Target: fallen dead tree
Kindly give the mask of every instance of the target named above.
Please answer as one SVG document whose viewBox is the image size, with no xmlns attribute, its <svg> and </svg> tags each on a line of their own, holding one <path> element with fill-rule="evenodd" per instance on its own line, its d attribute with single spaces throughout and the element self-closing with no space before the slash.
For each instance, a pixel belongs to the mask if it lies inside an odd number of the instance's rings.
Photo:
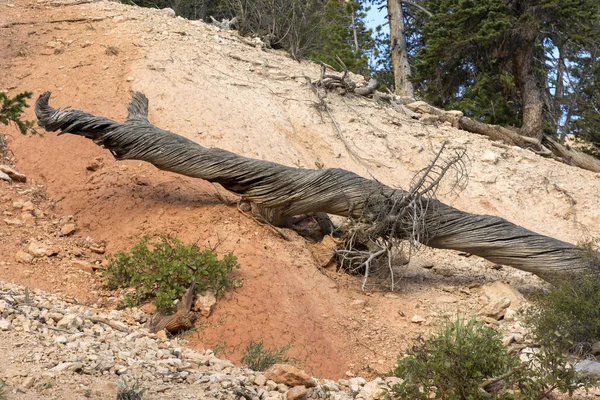
<svg viewBox="0 0 600 400">
<path fill-rule="evenodd" d="M 392 188 L 342 169 L 313 170 L 289 167 L 271 162 L 247 158 L 218 148 L 206 148 L 181 136 L 157 128 L 147 120 L 148 100 L 139 92 L 134 93 L 128 108 L 129 113 L 125 124 L 72 109 L 54 109 L 49 104 L 50 93 L 46 92 L 37 99 L 35 109 L 39 125 L 49 131 L 59 131 L 83 136 L 108 149 L 117 160 L 133 159 L 149 162 L 160 169 L 221 184 L 226 189 L 241 196 L 248 202 L 255 217 L 276 226 L 286 226 L 292 217 L 313 212 L 323 212 L 347 217 L 365 227 L 363 231 L 374 241 L 394 242 L 407 239 L 413 244 L 422 243 L 431 247 L 462 251 L 483 257 L 495 263 L 507 265 L 546 277 L 559 272 L 583 270 L 582 250 L 571 244 L 535 233 L 495 216 L 470 214 L 441 203 L 430 196 L 448 168 L 461 162 L 459 157 L 440 164 L 433 163 L 408 191 Z"/>
</svg>

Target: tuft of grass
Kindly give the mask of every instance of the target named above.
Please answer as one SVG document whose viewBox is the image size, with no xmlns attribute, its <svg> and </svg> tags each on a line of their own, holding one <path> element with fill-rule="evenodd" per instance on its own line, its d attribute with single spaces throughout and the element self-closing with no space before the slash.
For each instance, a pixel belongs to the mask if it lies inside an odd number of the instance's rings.
<svg viewBox="0 0 600 400">
<path fill-rule="evenodd" d="M 8 384 L 2 379 L 0 379 L 0 400 L 7 400 L 6 392 L 5 390 L 8 386 Z"/>
<path fill-rule="evenodd" d="M 213 291 L 218 295 L 232 287 L 232 281 L 229 276 L 233 268 L 239 268 L 236 257 L 232 253 L 225 255 L 220 261 L 213 250 L 208 249 L 202 250 L 195 244 L 185 244 L 175 238 L 163 235 L 150 249 L 149 244 L 150 236 L 146 236 L 128 252 L 121 252 L 108 256 L 109 263 L 104 273 L 107 278 L 107 285 L 110 289 L 125 288 L 135 288 L 134 292 L 125 296 L 121 304 L 122 308 L 136 306 L 149 299 L 153 299 L 153 303 L 159 312 L 168 312 L 173 310 L 175 300 L 179 299 L 191 285 L 192 281 L 196 281 L 196 292 Z"/>
<path fill-rule="evenodd" d="M 106 46 L 105 53 L 105 55 L 110 56 L 118 56 L 120 52 L 119 48 L 114 46 Z"/>
<path fill-rule="evenodd" d="M 294 342 L 292 339 L 292 341 L 278 349 L 269 349 L 264 347 L 263 341 L 256 342 L 250 341 L 243 354 L 241 362 L 249 368 L 255 371 L 264 371 L 276 364 L 283 363 L 290 363 L 294 364 L 298 361 L 294 358 L 286 356 L 285 353 L 293 346 Z"/>
<path fill-rule="evenodd" d="M 144 394 L 146 390 L 137 381 L 132 387 L 125 381 L 117 381 L 119 387 L 117 394 L 117 400 L 142 400 Z"/>
<path fill-rule="evenodd" d="M 493 398 L 503 400 L 544 398 L 554 390 L 572 394 L 574 390 L 582 386 L 583 382 L 577 375 L 573 367 L 568 365 L 566 356 L 555 348 L 542 348 L 539 352 L 535 353 L 525 362 L 521 362 L 519 355 L 508 351 L 502 344 L 499 332 L 480 321 L 458 318 L 454 321 L 445 323 L 437 333 L 408 350 L 404 355 L 400 355 L 394 374 L 404 380 L 392 388 L 393 398 L 404 399 L 427 400 L 432 398 L 441 399 L 459 399 L 480 400 Z"/>
</svg>

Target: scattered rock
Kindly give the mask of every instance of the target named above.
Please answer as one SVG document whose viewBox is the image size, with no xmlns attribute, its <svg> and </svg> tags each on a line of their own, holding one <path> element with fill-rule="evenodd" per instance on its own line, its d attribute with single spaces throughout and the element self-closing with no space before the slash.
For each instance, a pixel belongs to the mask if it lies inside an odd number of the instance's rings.
<svg viewBox="0 0 600 400">
<path fill-rule="evenodd" d="M 462 111 L 456 110 L 445 110 L 443 111 L 446 116 L 453 118 L 459 118 L 464 116 L 464 114 Z"/>
<path fill-rule="evenodd" d="M 71 260 L 71 264 L 78 269 L 85 272 L 92 273 L 94 272 L 94 268 L 92 263 L 86 261 L 80 260 Z"/>
<path fill-rule="evenodd" d="M 160 10 L 160 13 L 169 17 L 174 18 L 176 15 L 175 11 L 173 9 L 169 8 L 164 8 Z"/>
<path fill-rule="evenodd" d="M 20 250 L 20 251 L 17 252 L 15 256 L 15 260 L 18 262 L 25 263 L 30 263 L 32 262 L 34 258 L 32 255 Z"/>
<path fill-rule="evenodd" d="M 27 376 L 23 381 L 21 385 L 21 387 L 25 389 L 29 389 L 33 387 L 34 383 L 35 385 L 36 378 L 31 376 Z"/>
<path fill-rule="evenodd" d="M 481 161 L 487 163 L 494 165 L 498 162 L 499 158 L 497 154 L 491 151 L 486 151 L 481 158 Z"/>
<path fill-rule="evenodd" d="M 6 165 L 0 165 L 0 171 L 5 174 L 9 176 L 12 180 L 19 182 L 26 182 L 27 180 L 26 176 L 25 175 L 20 173 L 12 168 Z"/>
<path fill-rule="evenodd" d="M 21 208 L 23 212 L 32 212 L 35 210 L 35 206 L 31 201 L 27 201 L 23 203 L 22 204 L 20 208 Z"/>
<path fill-rule="evenodd" d="M 504 316 L 504 320 L 507 321 L 515 321 L 517 315 L 517 311 L 516 311 L 510 307 L 506 309 Z"/>
<path fill-rule="evenodd" d="M 316 243 L 310 247 L 313 256 L 316 260 L 321 268 L 325 268 L 331 264 L 332 264 L 336 255 L 337 244 L 334 239 L 330 236 L 324 236 L 322 240 Z"/>
<path fill-rule="evenodd" d="M 64 236 L 68 236 L 72 234 L 76 231 L 76 225 L 73 223 L 66 223 L 61 229 L 61 234 Z"/>
<path fill-rule="evenodd" d="M 439 122 L 439 117 L 435 115 L 431 114 L 421 114 L 420 118 L 419 116 L 419 121 L 426 125 L 431 125 L 435 124 Z"/>
<path fill-rule="evenodd" d="M 267 380 L 267 378 L 262 374 L 258 374 L 254 380 L 254 383 L 259 386 L 263 386 L 266 384 Z"/>
<path fill-rule="evenodd" d="M 307 393 L 307 389 L 305 386 L 301 385 L 300 386 L 296 386 L 290 389 L 286 392 L 287 400 L 299 400 L 304 399 Z"/>
<path fill-rule="evenodd" d="M 20 226 L 24 225 L 24 222 L 22 220 L 18 219 L 4 219 L 4 221 L 7 225 L 12 226 Z"/>
<path fill-rule="evenodd" d="M 385 386 L 383 380 L 379 379 L 380 380 L 375 380 L 367 383 L 360 389 L 359 394 L 364 400 L 383 400 L 387 392 L 383 386 Z"/>
<path fill-rule="evenodd" d="M 427 113 L 429 109 L 430 105 L 427 103 L 423 101 L 417 101 L 406 104 L 406 107 L 415 112 Z"/>
<path fill-rule="evenodd" d="M 419 315 L 414 315 L 411 320 L 411 322 L 417 324 L 421 324 L 425 322 L 426 322 L 426 320 L 423 316 Z"/>
<path fill-rule="evenodd" d="M 351 307 L 354 308 L 358 309 L 360 308 L 364 308 L 366 304 L 366 300 L 360 299 L 356 299 L 351 302 Z"/>
<path fill-rule="evenodd" d="M 313 378 L 309 376 L 306 372 L 288 364 L 275 364 L 265 372 L 265 377 L 278 383 L 283 383 L 289 386 L 304 386 L 308 388 L 316 386 L 316 383 Z"/>
<path fill-rule="evenodd" d="M 33 215 L 29 212 L 25 212 L 21 214 L 21 219 L 26 225 L 35 226 L 36 224 L 36 219 L 34 215 Z"/>
<path fill-rule="evenodd" d="M 99 161 L 95 160 L 90 162 L 89 162 L 87 166 L 86 167 L 87 170 L 94 172 L 101 168 L 102 166 L 102 165 Z"/>
<path fill-rule="evenodd" d="M 209 316 L 211 312 L 213 307 L 217 300 L 215 295 L 213 291 L 208 291 L 204 294 L 199 294 L 196 298 L 194 304 L 193 309 L 201 315 L 205 317 Z"/>
<path fill-rule="evenodd" d="M 580 373 L 587 376 L 592 376 L 597 378 L 600 377 L 600 362 L 596 361 L 589 360 L 585 360 L 575 364 L 575 370 Z"/>
<path fill-rule="evenodd" d="M 11 329 L 11 325 L 12 325 L 10 321 L 5 319 L 0 319 L 0 330 L 5 331 L 7 331 Z"/>
<path fill-rule="evenodd" d="M 28 247 L 28 253 L 36 257 L 50 256 L 58 254 L 58 250 L 49 246 L 48 246 L 34 242 L 32 242 Z"/>
<path fill-rule="evenodd" d="M 57 327 L 60 328 L 68 330 L 78 329 L 79 328 L 83 325 L 83 321 L 80 317 L 75 314 L 67 314 L 57 323 Z"/>
<path fill-rule="evenodd" d="M 157 332 L 156 333 L 157 338 L 164 339 L 166 340 L 167 338 L 167 334 L 165 330 L 164 329 Z"/>
<path fill-rule="evenodd" d="M 511 299 L 507 297 L 503 297 L 490 303 L 486 306 L 480 311 L 480 315 L 481 315 L 498 320 L 502 319 L 505 315 L 506 311 L 511 304 Z"/>
</svg>

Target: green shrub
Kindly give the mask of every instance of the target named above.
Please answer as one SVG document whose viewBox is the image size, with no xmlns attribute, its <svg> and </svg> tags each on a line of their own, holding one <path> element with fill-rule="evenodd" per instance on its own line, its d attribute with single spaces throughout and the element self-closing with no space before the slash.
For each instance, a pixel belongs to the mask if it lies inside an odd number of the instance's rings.
<svg viewBox="0 0 600 400">
<path fill-rule="evenodd" d="M 572 350 L 584 353 L 589 350 L 591 344 L 600 341 L 600 258 L 591 244 L 585 244 L 587 255 L 584 259 L 588 273 L 576 274 L 567 274 L 553 279 L 551 289 L 535 293 L 531 298 L 533 305 L 525 314 L 525 321 L 529 328 L 542 346 L 557 346 L 564 350 Z"/>
<path fill-rule="evenodd" d="M 294 358 L 285 356 L 285 354 L 293 345 L 295 341 L 292 341 L 280 348 L 270 349 L 265 349 L 263 341 L 256 342 L 250 341 L 243 354 L 241 362 L 249 368 L 255 371 L 264 371 L 276 364 L 281 363 L 294 363 L 298 361 Z"/>
<path fill-rule="evenodd" d="M 178 239 L 167 236 L 160 236 L 160 240 L 151 249 L 147 246 L 151 237 L 145 236 L 129 253 L 120 252 L 108 257 L 109 263 L 105 271 L 107 279 L 107 285 L 110 289 L 125 288 L 136 288 L 133 293 L 125 296 L 122 306 L 135 306 L 151 298 L 158 311 L 167 312 L 173 310 L 173 302 L 181 297 L 195 279 L 196 285 L 196 292 L 213 291 L 218 295 L 223 291 L 231 288 L 232 282 L 229 276 L 234 267 L 239 268 L 236 257 L 232 253 L 225 255 L 221 261 L 212 250 L 208 249 L 201 251 L 196 244 L 184 244 Z"/>
<path fill-rule="evenodd" d="M 131 387 L 126 381 L 117 381 L 118 385 L 117 400 L 142 400 L 144 392 L 147 390 L 144 388 L 137 382 Z"/>
<path fill-rule="evenodd" d="M 522 399 L 541 398 L 540 394 L 556 390 L 571 392 L 581 385 L 573 368 L 567 366 L 566 357 L 560 352 L 553 349 L 545 349 L 533 355 L 527 363 L 521 364 L 518 354 L 510 353 L 502 344 L 500 334 L 493 328 L 475 320 L 465 321 L 459 317 L 456 321 L 445 323 L 439 332 L 406 352 L 405 356 L 400 356 L 393 374 L 403 379 L 402 383 L 395 385 L 391 392 L 400 399 L 430 399 L 432 395 L 440 399 L 457 400 L 461 399 L 475 400 L 492 398 L 499 399 Z M 490 382 L 498 380 L 492 393 Z"/>
</svg>

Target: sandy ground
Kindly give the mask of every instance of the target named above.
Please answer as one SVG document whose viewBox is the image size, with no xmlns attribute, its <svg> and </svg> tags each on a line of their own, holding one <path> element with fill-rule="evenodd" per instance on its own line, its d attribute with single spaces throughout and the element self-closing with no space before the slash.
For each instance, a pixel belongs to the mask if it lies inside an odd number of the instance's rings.
<svg viewBox="0 0 600 400">
<path fill-rule="evenodd" d="M 495 147 L 487 139 L 445 126 L 424 125 L 389 107 L 367 99 L 329 93 L 327 102 L 349 145 L 361 158 L 351 157 L 328 115 L 315 108 L 316 98 L 306 81 L 318 77 L 319 69 L 315 64 L 294 61 L 283 52 L 262 49 L 260 45 L 209 25 L 172 18 L 157 10 L 142 9 L 105 1 L 76 5 L 21 0 L 0 3 L 0 88 L 12 94 L 29 89 L 37 96 L 47 90 L 54 92 L 50 103 L 56 107 L 68 106 L 123 121 L 130 92 L 140 90 L 150 99 L 150 121 L 209 147 L 219 147 L 247 156 L 299 167 L 341 167 L 392 186 L 407 188 L 413 175 L 427 165 L 444 141 L 450 150 L 467 148 L 471 168 L 468 187 L 460 193 L 440 194 L 440 199 L 464 211 L 497 215 L 535 231 L 574 243 L 600 234 L 600 214 L 597 210 L 600 175 L 544 159 L 524 149 Z M 0 208 L 11 214 L 13 201 L 31 199 L 45 215 L 35 226 L 0 226 L 0 279 L 49 290 L 110 307 L 116 302 L 115 294 L 103 290 L 98 274 L 84 271 L 73 260 L 101 262 L 104 256 L 89 250 L 92 242 L 104 245 L 107 253 L 128 249 L 144 235 L 172 234 L 183 240 L 218 246 L 218 252 L 234 252 L 240 260 L 243 285 L 218 303 L 214 312 L 189 339 L 194 347 L 221 348 L 236 363 L 249 340 L 263 340 L 267 346 L 281 346 L 294 340 L 291 355 L 305 360 L 305 367 L 320 376 L 338 378 L 349 372 L 370 375 L 385 373 L 393 366 L 396 356 L 414 337 L 434 329 L 441 315 L 454 313 L 473 314 L 481 307 L 480 297 L 490 282 L 503 281 L 524 292 L 540 283 L 532 275 L 452 252 L 429 250 L 418 251 L 394 294 L 373 286 L 362 293 L 359 278 L 320 269 L 311 252 L 312 244 L 297 236 L 289 242 L 219 200 L 212 184 L 160 171 L 150 165 L 137 162 L 115 162 L 109 153 L 83 138 L 46 134 L 43 138 L 20 136 L 14 129 L 1 127 L 7 134 L 17 168 L 30 177 L 30 184 L 19 189 L 0 181 Z M 37 240 L 56 242 L 64 249 L 59 257 L 41 259 L 29 266 L 14 262 L 15 253 Z M 77 224 L 76 236 L 65 239 L 56 232 L 70 215 Z M 410 321 L 414 315 L 424 316 L 426 322 L 418 325 Z M 94 160 L 102 167 L 94 172 L 85 168 Z M 497 156 L 497 163 L 487 162 L 490 151 Z"/>
</svg>

